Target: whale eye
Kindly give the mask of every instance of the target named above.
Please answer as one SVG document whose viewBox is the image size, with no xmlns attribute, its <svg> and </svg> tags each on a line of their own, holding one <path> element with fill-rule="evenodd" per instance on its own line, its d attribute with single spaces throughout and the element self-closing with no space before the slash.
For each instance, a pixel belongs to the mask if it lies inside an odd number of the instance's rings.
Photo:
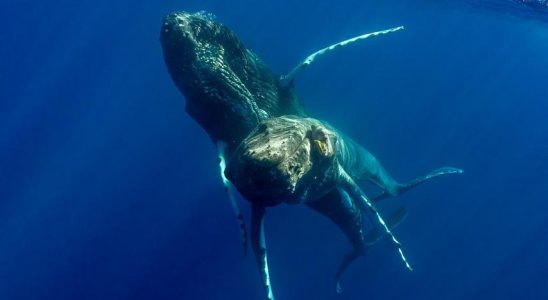
<svg viewBox="0 0 548 300">
<path fill-rule="evenodd" d="M 328 150 L 326 142 L 323 140 L 313 140 L 313 144 L 317 152 L 324 156 L 328 156 L 327 155 Z"/>
</svg>

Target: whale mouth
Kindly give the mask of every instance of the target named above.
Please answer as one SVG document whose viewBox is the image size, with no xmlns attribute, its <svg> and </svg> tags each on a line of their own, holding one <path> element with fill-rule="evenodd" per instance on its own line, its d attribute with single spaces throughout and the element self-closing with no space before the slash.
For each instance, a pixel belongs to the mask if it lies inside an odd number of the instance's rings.
<svg viewBox="0 0 548 300">
<path fill-rule="evenodd" d="M 228 163 L 226 175 L 245 198 L 254 203 L 260 202 L 263 206 L 272 206 L 283 202 L 290 203 L 300 203 L 306 200 L 309 192 L 324 176 L 326 164 L 334 160 L 333 142 L 325 134 L 323 129 L 313 124 L 312 119 L 285 116 L 285 117 L 272 118 L 259 124 L 239 146 Z"/>
</svg>

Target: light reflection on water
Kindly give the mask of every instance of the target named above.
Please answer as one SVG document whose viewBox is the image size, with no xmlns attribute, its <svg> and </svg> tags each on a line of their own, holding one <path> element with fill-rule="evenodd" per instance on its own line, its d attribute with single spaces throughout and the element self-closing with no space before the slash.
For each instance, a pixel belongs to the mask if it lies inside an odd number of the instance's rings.
<svg viewBox="0 0 548 300">
<path fill-rule="evenodd" d="M 509 14 L 517 15 L 522 17 L 531 18 L 548 22 L 548 0 L 464 0 L 465 3 L 476 8 L 484 8 L 495 12 Z"/>
</svg>

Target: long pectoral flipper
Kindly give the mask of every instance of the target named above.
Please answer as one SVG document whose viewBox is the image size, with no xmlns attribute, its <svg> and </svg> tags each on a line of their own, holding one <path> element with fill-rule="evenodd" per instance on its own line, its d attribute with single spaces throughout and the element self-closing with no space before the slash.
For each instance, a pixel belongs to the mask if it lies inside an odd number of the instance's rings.
<svg viewBox="0 0 548 300">
<path fill-rule="evenodd" d="M 350 197 L 359 205 L 360 205 L 364 213 L 368 214 L 374 223 L 382 229 L 390 238 L 392 242 L 397 249 L 399 254 L 405 265 L 410 271 L 412 268 L 409 264 L 402 250 L 401 245 L 392 233 L 390 229 L 373 204 L 365 195 L 354 181 L 346 172 L 341 166 L 339 166 L 340 184 L 342 189 L 349 194 Z"/>
<path fill-rule="evenodd" d="M 364 237 L 362 233 L 361 243 L 353 245 L 354 249 L 350 252 L 346 254 L 340 264 L 335 277 L 335 284 L 337 293 L 341 293 L 342 289 L 340 283 L 340 279 L 342 275 L 353 261 L 359 257 L 365 255 L 368 249 L 381 239 L 384 235 L 384 231 L 378 228 L 372 228 Z M 400 207 L 386 219 L 386 225 L 391 230 L 400 224 L 405 219 L 407 212 L 404 207 Z M 350 196 L 344 190 L 340 189 L 339 191 L 341 198 L 346 199 L 346 202 L 353 202 Z"/>
<path fill-rule="evenodd" d="M 222 181 L 225 191 L 226 191 L 234 213 L 235 213 L 239 226 L 241 238 L 241 242 L 243 247 L 244 253 L 245 254 L 247 250 L 247 232 L 244 219 L 236 199 L 233 188 L 232 183 L 227 179 L 225 175 L 226 163 L 225 153 L 226 145 L 222 142 L 218 142 L 218 153 L 219 159 L 220 173 Z"/>
<path fill-rule="evenodd" d="M 432 171 L 426 175 L 421 177 L 416 178 L 406 183 L 400 185 L 397 190 L 398 195 L 403 193 L 418 185 L 423 183 L 433 178 L 443 175 L 455 174 L 459 174 L 464 173 L 462 169 L 451 167 L 443 167 Z M 386 190 L 382 190 L 384 191 L 372 198 L 371 201 L 376 202 L 391 196 L 391 194 Z"/>
<path fill-rule="evenodd" d="M 364 235 L 364 227 L 362 215 L 362 210 L 344 190 L 340 189 L 334 189 L 323 197 L 315 201 L 307 203 L 306 205 L 321 214 L 325 216 L 338 226 L 340 230 L 344 232 L 352 245 L 353 250 L 345 255 L 338 268 L 335 278 L 336 292 L 341 293 L 341 288 L 339 282 L 342 275 L 353 261 L 357 258 L 366 254 L 368 248 L 372 246 L 385 236 L 384 230 L 378 228 L 374 228 Z M 405 218 L 407 214 L 405 207 L 401 207 L 386 218 L 386 224 L 391 229 L 399 225 Z"/>
<path fill-rule="evenodd" d="M 253 249 L 259 269 L 263 286 L 265 290 L 267 300 L 274 300 L 274 298 L 270 282 L 269 271 L 267 257 L 266 243 L 265 239 L 264 230 L 264 223 L 265 207 L 253 205 L 252 209 L 251 240 Z"/>
<path fill-rule="evenodd" d="M 406 208 L 402 206 L 397 209 L 397 210 L 393 212 L 387 217 L 385 219 L 387 226 L 390 230 L 392 230 L 404 221 L 407 216 L 407 212 Z M 385 236 L 383 232 L 377 228 L 374 228 L 367 233 L 364 238 L 365 243 L 368 247 L 372 246 L 378 242 L 383 236 Z"/>
<path fill-rule="evenodd" d="M 280 78 L 282 84 L 289 84 L 293 79 L 298 72 L 304 69 L 312 63 L 315 59 L 340 47 L 346 46 L 346 45 L 375 36 L 381 35 L 393 32 L 404 29 L 404 26 L 401 26 L 392 28 L 375 32 L 365 34 L 354 37 L 334 44 L 319 50 L 310 55 L 288 73 Z"/>
</svg>

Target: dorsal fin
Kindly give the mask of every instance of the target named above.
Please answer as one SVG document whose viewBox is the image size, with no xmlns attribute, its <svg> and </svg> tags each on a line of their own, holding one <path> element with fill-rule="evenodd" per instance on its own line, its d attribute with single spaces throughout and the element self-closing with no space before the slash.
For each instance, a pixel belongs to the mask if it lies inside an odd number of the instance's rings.
<svg viewBox="0 0 548 300">
<path fill-rule="evenodd" d="M 289 85 L 297 73 L 305 68 L 309 65 L 318 57 L 322 55 L 330 52 L 337 48 L 362 40 L 369 38 L 369 37 L 381 35 L 393 32 L 404 29 L 404 26 L 396 27 L 384 30 L 368 33 L 351 38 L 331 45 L 315 52 L 307 57 L 299 64 L 295 67 L 288 73 L 285 75 L 281 76 L 280 81 L 285 85 Z"/>
</svg>

